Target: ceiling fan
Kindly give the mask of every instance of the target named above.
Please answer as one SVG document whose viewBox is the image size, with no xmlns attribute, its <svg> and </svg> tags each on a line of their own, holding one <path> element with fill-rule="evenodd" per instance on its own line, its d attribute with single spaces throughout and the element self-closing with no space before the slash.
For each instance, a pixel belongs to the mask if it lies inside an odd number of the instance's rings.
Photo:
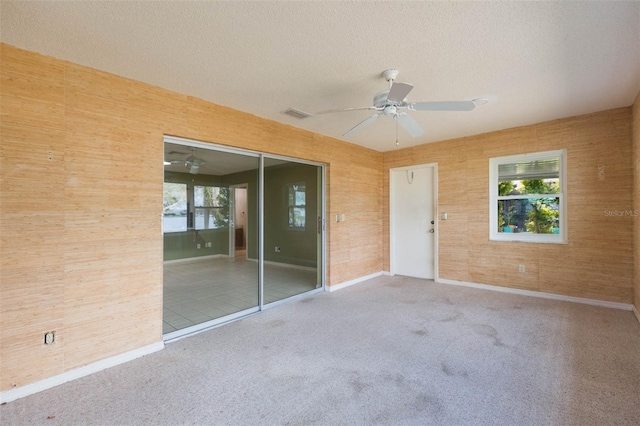
<svg viewBox="0 0 640 426">
<path fill-rule="evenodd" d="M 206 161 L 196 156 L 196 148 L 192 148 L 192 153 L 188 157 L 183 160 L 174 160 L 164 161 L 164 165 L 183 164 L 186 169 L 192 174 L 198 174 L 200 167 L 201 166 L 206 163 Z M 177 151 L 171 151 L 166 155 L 186 155 L 189 153 L 185 153 Z"/>
<path fill-rule="evenodd" d="M 424 134 L 424 131 L 416 121 L 404 111 L 472 111 L 477 105 L 475 101 L 450 101 L 428 102 L 408 102 L 406 98 L 409 93 L 413 88 L 413 85 L 406 83 L 395 83 L 398 73 L 398 69 L 390 69 L 383 72 L 382 75 L 389 83 L 389 89 L 376 94 L 373 99 L 373 106 L 328 110 L 317 112 L 320 114 L 361 110 L 373 110 L 378 112 L 367 118 L 342 135 L 345 136 L 350 136 L 376 120 L 382 116 L 392 116 L 396 122 L 396 136 L 398 123 L 407 133 L 413 137 L 418 137 Z"/>
</svg>

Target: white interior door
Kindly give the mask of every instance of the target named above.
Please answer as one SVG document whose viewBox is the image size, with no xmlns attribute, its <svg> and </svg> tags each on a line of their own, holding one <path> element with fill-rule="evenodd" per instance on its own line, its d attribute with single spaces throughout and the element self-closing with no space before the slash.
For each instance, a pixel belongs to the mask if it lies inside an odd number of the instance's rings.
<svg viewBox="0 0 640 426">
<path fill-rule="evenodd" d="M 434 193 L 435 165 L 424 165 L 408 168 L 390 169 L 390 275 L 401 275 L 427 279 L 435 279 L 435 210 Z"/>
</svg>

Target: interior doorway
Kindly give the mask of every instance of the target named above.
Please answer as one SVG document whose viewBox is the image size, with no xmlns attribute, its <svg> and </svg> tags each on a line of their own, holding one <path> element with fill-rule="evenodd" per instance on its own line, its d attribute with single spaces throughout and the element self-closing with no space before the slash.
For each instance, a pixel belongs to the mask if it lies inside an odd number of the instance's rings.
<svg viewBox="0 0 640 426">
<path fill-rule="evenodd" d="M 230 226 L 232 230 L 229 234 L 229 253 L 230 257 L 236 257 L 247 258 L 247 248 L 249 213 L 247 202 L 247 183 L 243 183 L 236 185 L 230 185 L 230 217 L 232 220 Z"/>
<path fill-rule="evenodd" d="M 426 279 L 436 279 L 436 253 L 437 233 L 436 210 L 437 190 L 436 186 L 437 178 L 437 166 L 432 164 L 390 169 L 390 275 L 396 274 Z"/>
</svg>

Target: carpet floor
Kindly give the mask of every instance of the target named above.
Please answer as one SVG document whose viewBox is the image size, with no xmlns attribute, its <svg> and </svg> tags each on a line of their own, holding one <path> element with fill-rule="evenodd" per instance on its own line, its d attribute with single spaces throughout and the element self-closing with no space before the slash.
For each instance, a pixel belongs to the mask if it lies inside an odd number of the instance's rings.
<svg viewBox="0 0 640 426">
<path fill-rule="evenodd" d="M 166 345 L 164 350 L 1 406 L 0 421 L 3 425 L 35 424 L 158 425 L 504 425 L 636 425 L 640 423 L 640 324 L 631 312 L 441 284 L 398 276 L 373 279 L 334 293 L 320 293 Z"/>
</svg>

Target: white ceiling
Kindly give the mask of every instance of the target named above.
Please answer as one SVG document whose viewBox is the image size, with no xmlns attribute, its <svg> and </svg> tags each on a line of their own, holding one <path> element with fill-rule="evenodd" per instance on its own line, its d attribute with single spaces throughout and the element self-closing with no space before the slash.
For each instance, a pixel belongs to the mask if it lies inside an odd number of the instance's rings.
<svg viewBox="0 0 640 426">
<path fill-rule="evenodd" d="M 146 1 L 114 2 L 0 1 L 2 42 L 145 82 L 284 123 L 382 151 L 395 149 L 395 123 L 385 116 L 349 138 L 340 136 L 373 112 L 359 111 L 312 116 L 302 120 L 282 114 L 289 106 L 311 113 L 334 108 L 370 106 L 374 94 L 388 87 L 380 72 L 393 67 L 401 71 L 398 80 L 414 84 L 408 101 L 470 100 L 484 96 L 490 103 L 471 112 L 414 112 L 410 113 L 426 131 L 425 135 L 415 139 L 400 130 L 400 148 L 630 105 L 640 89 L 640 2 L 332 2 L 326 1 L 280 2 Z"/>
</svg>

